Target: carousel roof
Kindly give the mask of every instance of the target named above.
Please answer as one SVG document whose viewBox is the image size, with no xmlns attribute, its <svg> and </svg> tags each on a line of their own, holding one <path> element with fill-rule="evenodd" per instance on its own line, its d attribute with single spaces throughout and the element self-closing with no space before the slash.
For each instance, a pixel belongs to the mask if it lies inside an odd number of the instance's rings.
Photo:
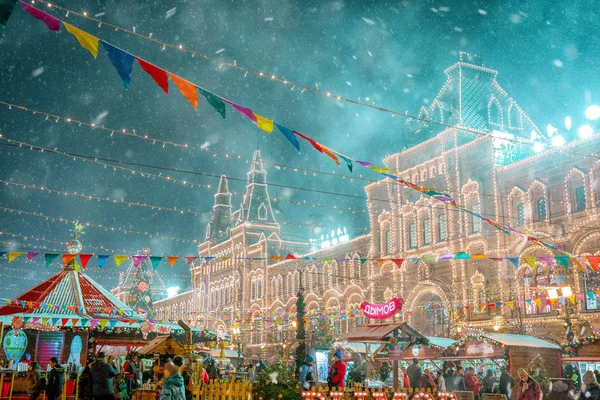
<svg viewBox="0 0 600 400">
<path fill-rule="evenodd" d="M 123 319 L 139 321 L 143 321 L 144 317 L 137 314 L 128 306 L 120 301 L 108 291 L 89 277 L 66 266 L 63 270 L 17 297 L 12 304 L 8 304 L 0 308 L 0 316 L 14 315 L 38 317 L 45 316 L 70 318 L 74 317 L 112 319 Z"/>
</svg>

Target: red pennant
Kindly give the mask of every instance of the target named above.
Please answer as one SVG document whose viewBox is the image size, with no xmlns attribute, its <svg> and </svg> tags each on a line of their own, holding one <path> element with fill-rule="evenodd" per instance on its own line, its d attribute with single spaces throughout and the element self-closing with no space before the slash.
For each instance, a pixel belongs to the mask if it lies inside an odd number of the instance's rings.
<svg viewBox="0 0 600 400">
<path fill-rule="evenodd" d="M 323 146 L 322 146 L 317 142 L 311 138 L 304 135 L 296 131 L 293 131 L 293 133 L 299 136 L 305 140 L 309 141 L 314 148 L 318 151 L 322 153 L 323 153 Z"/>
<path fill-rule="evenodd" d="M 587 258 L 590 264 L 590 267 L 597 273 L 599 269 L 600 256 L 588 256 Z"/>
<path fill-rule="evenodd" d="M 471 308 L 471 306 L 466 306 L 464 307 L 466 310 L 470 310 Z"/>
<path fill-rule="evenodd" d="M 398 268 L 401 268 L 403 261 L 403 259 L 392 259 L 392 261 L 396 264 Z"/>
<path fill-rule="evenodd" d="M 88 262 L 89 262 L 90 258 L 94 256 L 94 254 L 79 254 L 81 266 L 85 270 L 86 267 Z"/>
<path fill-rule="evenodd" d="M 285 258 L 286 259 L 290 260 L 299 259 L 296 257 L 292 254 L 287 254 Z"/>
<path fill-rule="evenodd" d="M 186 260 L 188 264 L 189 264 L 195 260 L 199 258 L 197 257 L 186 257 Z"/>
<path fill-rule="evenodd" d="M 161 87 L 166 94 L 168 94 L 168 79 L 166 71 L 163 70 L 143 60 L 136 57 L 136 58 L 140 65 L 143 70 L 150 75 L 157 85 Z"/>
<path fill-rule="evenodd" d="M 62 318 L 62 326 L 66 326 L 68 323 L 69 322 L 69 318 Z"/>
</svg>

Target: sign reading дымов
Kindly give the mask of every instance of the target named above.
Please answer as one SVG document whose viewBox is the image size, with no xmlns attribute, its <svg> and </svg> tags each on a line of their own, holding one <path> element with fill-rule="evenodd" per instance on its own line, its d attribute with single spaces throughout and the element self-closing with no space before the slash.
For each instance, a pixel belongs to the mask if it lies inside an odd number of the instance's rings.
<svg viewBox="0 0 600 400">
<path fill-rule="evenodd" d="M 401 310 L 403 305 L 403 299 L 399 298 L 394 298 L 389 301 L 385 303 L 381 304 L 377 304 L 366 302 L 366 301 L 361 304 L 361 309 L 366 317 L 374 319 L 382 319 L 390 317 Z"/>
</svg>

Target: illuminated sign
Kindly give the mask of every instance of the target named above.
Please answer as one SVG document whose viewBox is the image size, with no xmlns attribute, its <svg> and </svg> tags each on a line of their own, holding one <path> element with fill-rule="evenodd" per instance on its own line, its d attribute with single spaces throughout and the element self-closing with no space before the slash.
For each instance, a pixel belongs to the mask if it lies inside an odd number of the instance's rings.
<svg viewBox="0 0 600 400">
<path fill-rule="evenodd" d="M 390 317 L 401 310 L 403 305 L 403 300 L 398 298 L 394 298 L 389 301 L 385 303 L 381 304 L 377 304 L 366 302 L 366 301 L 361 304 L 361 309 L 366 317 L 374 319 L 382 319 Z"/>
</svg>

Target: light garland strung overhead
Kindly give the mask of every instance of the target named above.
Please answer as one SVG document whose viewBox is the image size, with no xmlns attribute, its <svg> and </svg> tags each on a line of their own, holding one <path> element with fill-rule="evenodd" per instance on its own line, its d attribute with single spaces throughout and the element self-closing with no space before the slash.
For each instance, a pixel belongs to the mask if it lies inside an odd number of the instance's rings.
<svg viewBox="0 0 600 400">
<path fill-rule="evenodd" d="M 309 142 L 314 149 L 327 155 L 339 166 L 341 159 L 352 173 L 355 163 L 364 167 L 455 208 L 462 210 L 474 217 L 482 220 L 492 227 L 506 234 L 515 234 L 539 246 L 548 248 L 567 256 L 576 266 L 585 271 L 585 266 L 590 266 L 587 259 L 577 257 L 550 243 L 544 241 L 526 231 L 521 231 L 510 226 L 500 224 L 479 214 L 460 204 L 449 195 L 431 188 L 422 187 L 401 178 L 398 172 L 388 168 L 378 167 L 371 162 L 355 160 L 332 149 L 299 132 L 290 129 L 245 107 L 217 95 L 182 78 L 104 41 L 39 9 L 33 7 L 22 1 L 21 4 L 29 14 L 43 22 L 51 30 L 55 32 L 59 31 L 61 24 L 77 39 L 81 46 L 87 50 L 96 58 L 98 54 L 100 42 L 108 57 L 118 73 L 125 88 L 129 87 L 134 60 L 137 60 L 141 68 L 152 77 L 155 82 L 168 95 L 169 79 L 173 82 L 180 92 L 197 111 L 198 105 L 199 92 L 211 106 L 224 118 L 226 117 L 226 104 L 235 108 L 240 114 L 249 119 L 261 130 L 270 133 L 276 128 L 299 152 L 300 148 L 298 137 Z"/>
</svg>

